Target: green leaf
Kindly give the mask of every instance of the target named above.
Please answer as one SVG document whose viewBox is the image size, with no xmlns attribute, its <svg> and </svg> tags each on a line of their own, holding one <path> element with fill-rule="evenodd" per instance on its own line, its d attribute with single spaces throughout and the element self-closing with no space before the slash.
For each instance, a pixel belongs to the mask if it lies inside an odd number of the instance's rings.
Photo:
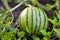
<svg viewBox="0 0 60 40">
<path fill-rule="evenodd" d="M 45 32 L 47 31 L 43 29 L 39 31 L 45 36 L 49 38 L 50 38 L 51 32 Z"/>
<path fill-rule="evenodd" d="M 44 37 L 43 40 L 50 40 L 46 37 Z"/>
<path fill-rule="evenodd" d="M 26 36 L 25 38 L 24 36 L 23 40 L 27 40 Z"/>
<path fill-rule="evenodd" d="M 39 31 L 44 35 L 45 37 L 47 33 L 46 30 L 43 29 Z"/>
<path fill-rule="evenodd" d="M 17 39 L 20 40 L 21 40 L 21 38 Z"/>
<path fill-rule="evenodd" d="M 5 40 L 9 40 L 7 39 L 11 40 L 11 38 L 9 34 L 10 33 L 5 32 L 2 38 L 0 39 Z"/>
<path fill-rule="evenodd" d="M 18 29 L 16 28 L 11 28 L 10 32 L 12 33 L 16 33 Z"/>
<path fill-rule="evenodd" d="M 60 39 L 60 29 L 54 29 L 54 30 L 56 33 L 56 34 Z"/>
<path fill-rule="evenodd" d="M 21 38 L 25 36 L 25 32 L 23 31 L 22 31 L 18 32 L 19 39 L 20 38 Z"/>
<path fill-rule="evenodd" d="M 21 2 L 23 0 L 15 0 L 14 3 L 16 4 Z"/>
<path fill-rule="evenodd" d="M 50 4 L 46 4 L 47 8 L 47 10 L 50 10 L 54 7 Z"/>
<path fill-rule="evenodd" d="M 38 37 L 34 35 L 32 36 L 33 40 L 40 40 L 39 37 Z"/>
<path fill-rule="evenodd" d="M 37 4 L 38 0 L 32 0 L 32 2 L 35 6 Z"/>
<path fill-rule="evenodd" d="M 48 19 L 54 26 L 58 26 L 59 24 L 58 20 L 56 19 L 58 18 L 53 18 L 55 19 Z"/>
<path fill-rule="evenodd" d="M 0 23 L 0 27 L 1 29 L 3 25 Z"/>
<path fill-rule="evenodd" d="M 57 9 L 57 11 L 55 11 L 55 12 L 57 16 L 60 19 L 60 9 Z M 58 11 L 58 12 L 57 12 Z"/>
</svg>

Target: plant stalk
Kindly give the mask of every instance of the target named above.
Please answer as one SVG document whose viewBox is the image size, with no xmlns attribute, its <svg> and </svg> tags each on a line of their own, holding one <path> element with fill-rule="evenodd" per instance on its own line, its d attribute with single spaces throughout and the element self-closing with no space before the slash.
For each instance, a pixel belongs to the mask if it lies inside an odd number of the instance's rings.
<svg viewBox="0 0 60 40">
<path fill-rule="evenodd" d="M 59 8 L 59 2 L 60 1 L 56 0 L 55 4 L 57 8 L 58 10 Z"/>
<path fill-rule="evenodd" d="M 6 0 L 2 0 L 3 3 L 6 8 L 6 9 L 10 10 L 10 9 Z"/>
<path fill-rule="evenodd" d="M 16 9 L 23 4 L 26 0 L 23 1 L 11 9 L 10 9 L 6 0 L 2 0 L 3 4 L 5 5 L 6 9 L 9 9 L 6 13 L 14 11 Z"/>
</svg>

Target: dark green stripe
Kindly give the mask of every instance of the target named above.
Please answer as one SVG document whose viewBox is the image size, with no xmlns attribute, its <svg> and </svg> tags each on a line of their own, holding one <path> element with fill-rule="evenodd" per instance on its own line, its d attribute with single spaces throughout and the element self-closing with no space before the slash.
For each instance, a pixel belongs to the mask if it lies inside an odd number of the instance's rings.
<svg viewBox="0 0 60 40">
<path fill-rule="evenodd" d="M 44 24 L 43 29 L 45 29 L 46 19 L 45 13 L 43 11 L 44 19 Z"/>
<path fill-rule="evenodd" d="M 30 9 L 27 8 L 26 20 L 26 26 L 28 26 L 28 10 Z"/>
<path fill-rule="evenodd" d="M 21 22 L 22 18 L 21 20 L 21 14 L 20 12 L 19 19 L 20 25 L 22 26 L 22 20 Z M 24 29 L 22 27 L 20 28 Z"/>
<path fill-rule="evenodd" d="M 28 23 L 28 12 L 29 8 L 27 8 L 26 20 L 26 26 L 29 30 Z"/>
<path fill-rule="evenodd" d="M 35 20 L 37 21 L 37 25 L 36 28 L 37 26 L 36 30 L 36 34 L 38 32 L 40 25 L 41 21 L 40 23 L 40 19 L 39 19 Z M 40 13 L 38 8 L 36 8 L 37 14 L 37 19 L 39 17 L 40 18 Z M 39 25 L 38 26 L 38 24 L 39 24 Z"/>
<path fill-rule="evenodd" d="M 39 27 L 38 30 L 37 29 L 37 33 L 38 31 L 39 30 L 41 29 L 39 29 L 40 28 L 41 20 L 41 15 L 39 9 L 37 7 L 39 18 L 40 18 L 39 21 Z"/>
<path fill-rule="evenodd" d="M 47 16 L 45 13 L 46 20 L 45 18 L 46 22 L 45 20 L 45 28 L 47 28 L 48 23 Z"/>
<path fill-rule="evenodd" d="M 40 20 L 39 27 L 37 32 L 39 32 L 41 25 L 40 27 L 41 23 L 41 17 L 40 10 L 38 8 L 39 16 L 40 19 L 38 20 Z"/>
<path fill-rule="evenodd" d="M 34 10 L 35 8 L 36 19 L 36 26 L 34 32 L 35 34 L 37 27 L 37 17 L 38 19 L 37 15 L 37 11 L 35 7 Z"/>
<path fill-rule="evenodd" d="M 21 15 L 19 15 L 19 19 L 18 19 L 20 24 L 18 25 L 21 25 Z"/>
<path fill-rule="evenodd" d="M 31 34 L 33 31 L 33 8 L 31 8 L 31 13 L 32 11 L 31 15 L 32 13 L 31 18 Z"/>
<path fill-rule="evenodd" d="M 21 24 L 21 14 L 19 18 L 20 22 L 20 26 L 23 26 Z M 22 27 L 20 28 L 24 29 Z"/>
</svg>

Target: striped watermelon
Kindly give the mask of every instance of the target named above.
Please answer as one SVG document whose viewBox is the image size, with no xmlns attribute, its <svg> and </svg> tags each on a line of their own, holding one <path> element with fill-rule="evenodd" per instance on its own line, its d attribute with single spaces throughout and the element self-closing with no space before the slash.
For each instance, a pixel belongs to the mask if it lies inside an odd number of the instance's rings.
<svg viewBox="0 0 60 40">
<path fill-rule="evenodd" d="M 48 22 L 47 17 L 44 11 L 43 11 L 38 8 L 34 7 L 30 6 L 32 7 L 28 7 L 23 10 L 19 16 L 18 21 L 19 26 L 20 25 L 22 29 L 28 33 L 33 34 L 38 34 L 41 29 L 47 29 L 48 25 Z"/>
</svg>

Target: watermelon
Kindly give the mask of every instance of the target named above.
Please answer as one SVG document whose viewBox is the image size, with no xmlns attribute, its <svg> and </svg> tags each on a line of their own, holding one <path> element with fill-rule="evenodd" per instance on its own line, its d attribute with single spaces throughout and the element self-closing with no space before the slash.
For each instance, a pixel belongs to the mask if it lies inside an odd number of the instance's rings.
<svg viewBox="0 0 60 40">
<path fill-rule="evenodd" d="M 18 23 L 23 31 L 24 31 L 30 34 L 36 34 L 40 33 L 40 30 L 45 29 L 46 30 L 48 26 L 48 21 L 47 16 L 44 11 L 43 11 L 40 9 L 36 7 L 31 6 L 26 8 L 20 13 L 18 20 Z"/>
</svg>

